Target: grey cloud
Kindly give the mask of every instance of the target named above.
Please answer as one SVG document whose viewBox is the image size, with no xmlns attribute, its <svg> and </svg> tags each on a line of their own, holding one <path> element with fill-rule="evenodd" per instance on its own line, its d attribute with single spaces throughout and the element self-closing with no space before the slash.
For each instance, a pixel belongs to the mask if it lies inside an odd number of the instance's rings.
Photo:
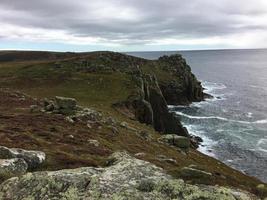
<svg viewBox="0 0 267 200">
<path fill-rule="evenodd" d="M 227 0 L 196 0 L 192 1 L 176 0 L 104 0 L 99 6 L 99 1 L 95 0 L 86 1 L 80 0 L 73 1 L 69 0 L 1 0 L 0 5 L 0 10 L 8 11 L 7 15 L 1 17 L 0 22 L 4 23 L 8 23 L 24 27 L 39 28 L 50 30 L 63 30 L 70 34 L 79 37 L 99 37 L 108 41 L 115 41 L 119 40 L 125 43 L 145 43 L 153 39 L 162 39 L 179 37 L 196 38 L 228 35 L 256 29 L 267 29 L 267 24 L 259 25 L 252 24 L 243 20 L 242 16 L 254 17 L 266 14 L 267 10 L 262 4 L 263 1 L 259 0 L 248 1 L 240 0 L 233 1 Z M 117 17 L 128 8 L 133 11 L 133 15 L 136 19 L 121 18 Z M 103 13 L 98 15 L 96 9 L 105 11 L 111 5 L 116 7 L 117 13 Z"/>
</svg>

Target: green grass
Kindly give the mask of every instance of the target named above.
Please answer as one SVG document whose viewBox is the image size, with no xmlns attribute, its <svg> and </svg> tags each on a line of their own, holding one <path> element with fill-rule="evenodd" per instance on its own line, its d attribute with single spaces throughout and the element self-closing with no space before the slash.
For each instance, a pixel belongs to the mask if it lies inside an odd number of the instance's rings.
<svg viewBox="0 0 267 200">
<path fill-rule="evenodd" d="M 78 72 L 68 67 L 56 69 L 50 63 L 46 64 L 12 67 L 0 67 L 0 80 L 1 86 L 20 90 L 24 92 L 39 98 L 59 96 L 63 96 L 76 98 L 81 104 L 87 106 L 92 105 L 97 107 L 106 106 L 110 107 L 113 103 L 126 99 L 134 89 L 129 75 L 117 72 L 111 73 L 90 73 Z"/>
<path fill-rule="evenodd" d="M 214 159 L 204 155 L 192 149 L 188 155 L 183 155 L 176 150 L 165 145 L 159 144 L 156 139 L 161 135 L 154 131 L 152 127 L 141 124 L 126 117 L 112 108 L 112 104 L 126 99 L 136 89 L 130 77 L 127 73 L 114 72 L 110 73 L 96 73 L 80 72 L 76 70 L 72 62 L 63 62 L 62 68 L 54 68 L 54 62 L 40 62 L 34 61 L 30 62 L 22 62 L 0 63 L 0 87 L 7 87 L 13 90 L 19 90 L 34 97 L 41 98 L 59 96 L 72 97 L 77 99 L 79 105 L 94 108 L 101 111 L 105 114 L 110 115 L 119 121 L 126 121 L 133 127 L 139 130 L 145 130 L 153 137 L 153 141 L 145 141 L 129 130 L 119 128 L 119 135 L 114 135 L 105 125 L 101 130 L 93 129 L 89 130 L 84 124 L 71 125 L 55 116 L 24 113 L 22 117 L 19 117 L 20 113 L 13 117 L 5 120 L 10 123 L 8 127 L 0 127 L 0 141 L 1 145 L 5 145 L 30 149 L 34 148 L 42 150 L 46 152 L 48 156 L 47 163 L 41 168 L 52 170 L 59 167 L 63 168 L 85 166 L 89 165 L 94 166 L 103 164 L 107 155 L 112 152 L 120 150 L 126 150 L 133 154 L 141 152 L 145 152 L 146 156 L 142 158 L 164 168 L 167 171 L 179 179 L 178 170 L 182 167 L 192 164 L 200 165 L 210 172 L 219 174 L 214 184 L 239 187 L 253 192 L 256 185 L 260 183 L 258 180 L 244 175 L 236 171 Z M 168 81 L 173 78 L 171 73 L 166 71 L 152 62 L 142 66 L 142 70 L 146 73 L 155 73 L 160 81 Z M 170 158 L 177 160 L 177 164 L 171 164 L 157 160 L 156 156 L 162 154 Z M 100 149 L 89 145 L 86 139 L 97 139 L 102 144 Z M 68 134 L 73 134 L 75 139 L 67 139 Z M 51 132 L 51 127 L 56 129 L 56 132 Z M 28 104 L 26 108 L 30 108 Z"/>
</svg>

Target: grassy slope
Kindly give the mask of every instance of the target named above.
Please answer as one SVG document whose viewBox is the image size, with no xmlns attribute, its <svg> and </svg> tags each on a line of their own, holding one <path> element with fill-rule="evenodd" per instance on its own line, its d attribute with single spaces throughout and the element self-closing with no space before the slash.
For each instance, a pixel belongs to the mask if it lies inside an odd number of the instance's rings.
<svg viewBox="0 0 267 200">
<path fill-rule="evenodd" d="M 0 125 L 0 145 L 5 145 L 11 147 L 20 147 L 28 149 L 44 150 L 48 156 L 48 160 L 41 170 L 51 170 L 63 168 L 70 168 L 82 166 L 93 166 L 104 165 L 104 161 L 110 153 L 119 150 L 126 150 L 132 153 L 146 152 L 146 155 L 142 158 L 162 167 L 175 176 L 179 176 L 177 170 L 182 167 L 192 164 L 196 164 L 211 172 L 216 175 L 213 184 L 233 186 L 253 191 L 256 185 L 260 183 L 257 179 L 249 177 L 237 171 L 230 168 L 218 161 L 202 154 L 194 150 L 190 150 L 189 154 L 185 155 L 170 147 L 157 143 L 157 139 L 160 135 L 153 130 L 150 126 L 143 125 L 136 121 L 132 121 L 111 108 L 111 104 L 120 100 L 124 100 L 135 89 L 131 83 L 128 75 L 117 72 L 109 73 L 84 73 L 75 71 L 72 65 L 68 64 L 59 69 L 54 68 L 53 62 L 47 61 L 33 61 L 29 62 L 12 62 L 0 64 L 0 87 L 4 88 L 8 87 L 11 90 L 19 90 L 34 97 L 40 98 L 57 96 L 62 96 L 73 97 L 77 99 L 80 105 L 91 107 L 103 112 L 105 116 L 111 115 L 119 121 L 126 121 L 133 127 L 139 130 L 145 130 L 152 136 L 152 140 L 148 142 L 139 137 L 130 130 L 119 128 L 119 134 L 113 134 L 108 127 L 88 129 L 85 124 L 79 123 L 73 125 L 63 120 L 62 116 L 55 116 L 37 113 L 29 113 L 29 106 L 36 103 L 33 99 L 29 98 L 23 103 L 11 95 L 11 98 L 8 92 L 1 92 L 0 97 L 1 124 Z M 161 154 L 176 160 L 177 164 L 157 160 L 156 157 Z M 97 139 L 102 144 L 98 147 L 94 147 L 87 142 L 87 139 Z M 166 78 L 166 74 L 160 74 L 160 72 L 155 72 L 161 75 Z M 68 138 L 71 134 L 75 138 Z"/>
</svg>

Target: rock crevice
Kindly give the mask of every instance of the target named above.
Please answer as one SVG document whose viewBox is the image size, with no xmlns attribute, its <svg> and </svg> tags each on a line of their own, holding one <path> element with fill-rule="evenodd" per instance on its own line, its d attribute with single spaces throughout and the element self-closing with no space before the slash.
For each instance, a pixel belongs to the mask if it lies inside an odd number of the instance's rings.
<svg viewBox="0 0 267 200">
<path fill-rule="evenodd" d="M 136 84 L 138 88 L 137 93 L 129 97 L 127 101 L 114 104 L 118 107 L 125 107 L 131 111 L 134 115 L 136 119 L 142 123 L 145 123 L 153 126 L 156 131 L 161 132 L 167 134 L 175 134 L 183 136 L 190 137 L 187 131 L 173 113 L 170 113 L 168 107 L 167 103 L 160 87 L 156 76 L 154 75 L 142 73 L 140 69 L 131 75 Z"/>
</svg>

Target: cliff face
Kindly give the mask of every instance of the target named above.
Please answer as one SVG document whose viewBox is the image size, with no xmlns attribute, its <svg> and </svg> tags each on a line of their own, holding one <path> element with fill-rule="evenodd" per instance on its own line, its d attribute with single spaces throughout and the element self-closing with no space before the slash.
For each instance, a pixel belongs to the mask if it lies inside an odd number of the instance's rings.
<svg viewBox="0 0 267 200">
<path fill-rule="evenodd" d="M 200 101 L 204 99 L 203 89 L 201 84 L 191 72 L 191 70 L 184 59 L 179 55 L 174 55 L 172 56 L 164 56 L 155 61 L 147 61 L 148 65 L 141 64 L 134 69 L 130 73 L 138 88 L 138 92 L 136 92 L 129 97 L 128 100 L 119 104 L 129 109 L 140 122 L 153 125 L 153 127 L 158 131 L 167 134 L 174 134 L 189 137 L 187 130 L 182 125 L 178 119 L 171 113 L 169 113 L 167 105 L 169 104 L 174 105 L 186 105 L 191 103 L 194 101 Z"/>
<path fill-rule="evenodd" d="M 0 110 L 1 116 L 0 145 L 11 148 L 21 148 L 27 150 L 35 150 L 44 152 L 47 157 L 44 164 L 37 168 L 43 171 L 71 168 L 79 168 L 73 171 L 53 172 L 38 172 L 10 179 L 6 182 L 0 185 L 0 199 L 10 199 L 33 198 L 33 194 L 46 196 L 51 194 L 51 199 L 55 195 L 65 195 L 72 199 L 80 197 L 91 188 L 93 192 L 102 187 L 106 188 L 105 180 L 118 189 L 130 182 L 124 175 L 130 174 L 134 185 L 123 189 L 144 195 L 144 189 L 148 188 L 147 196 L 154 199 L 162 195 L 162 199 L 169 199 L 165 192 L 174 189 L 170 194 L 173 198 L 180 197 L 181 193 L 177 188 L 180 184 L 171 184 L 167 188 L 163 185 L 163 195 L 159 189 L 162 184 L 152 181 L 152 188 L 149 181 L 140 185 L 132 176 L 136 171 L 139 178 L 142 171 L 152 173 L 151 166 L 133 168 L 134 163 L 139 161 L 130 159 L 125 166 L 125 170 L 120 167 L 115 167 L 119 171 L 109 170 L 115 168 L 101 169 L 107 173 L 102 173 L 91 167 L 103 166 L 108 156 L 113 152 L 125 150 L 136 157 L 150 162 L 163 169 L 175 178 L 183 178 L 192 184 L 199 183 L 200 177 L 202 183 L 208 181 L 213 185 L 222 185 L 234 188 L 240 188 L 255 193 L 259 192 L 263 193 L 267 188 L 260 181 L 228 167 L 224 164 L 197 151 L 193 148 L 188 148 L 189 144 L 188 139 L 177 135 L 188 135 L 178 120 L 168 112 L 167 104 L 185 104 L 203 99 L 202 87 L 192 74 L 190 69 L 179 55 L 164 57 L 157 60 L 147 60 L 111 52 L 98 52 L 78 54 L 60 54 L 60 59 L 47 52 L 47 57 L 43 58 L 37 53 L 34 57 L 35 62 L 27 61 L 32 54 L 16 52 L 15 58 L 1 59 L 9 62 L 1 62 L 0 73 Z M 13 170 L 13 162 L 0 159 L 3 168 Z M 93 176 L 89 173 L 86 180 L 84 168 L 90 166 L 89 171 L 93 169 Z M 97 177 L 104 181 L 99 184 L 94 183 Z M 68 183 L 63 185 L 54 184 L 54 180 L 59 183 L 62 177 L 62 183 Z M 6 172 L 0 178 L 0 182 L 6 179 Z M 114 103 L 118 105 L 117 110 L 111 108 Z M 151 175 L 142 177 L 151 180 Z M 188 193 L 192 199 L 190 186 Z M 118 109 L 127 116 L 119 114 Z M 111 180 L 109 174 L 115 174 Z M 182 192 L 186 191 L 182 183 Z M 24 172 L 27 164 L 25 160 L 24 165 Z M 137 121 L 151 125 L 146 126 Z M 168 133 L 163 135 L 157 131 Z M 157 196 L 151 196 L 153 192 Z M 139 186 L 141 190 L 136 191 Z"/>
<path fill-rule="evenodd" d="M 0 60 L 11 57 L 11 61 L 27 59 L 32 56 L 34 60 L 48 59 L 50 61 L 34 70 L 30 70 L 27 68 L 19 74 L 19 79 L 29 79 L 36 78 L 30 82 L 36 82 L 36 80 L 42 80 L 52 82 L 58 82 L 55 84 L 61 84 L 58 80 L 72 81 L 79 82 L 80 87 L 74 87 L 76 92 L 88 84 L 91 91 L 95 91 L 92 97 L 92 103 L 107 104 L 106 100 L 110 100 L 111 103 L 118 106 L 131 117 L 136 119 L 143 123 L 150 124 L 159 132 L 170 134 L 176 134 L 184 136 L 188 136 L 187 131 L 173 114 L 169 113 L 167 105 L 170 104 L 175 105 L 188 104 L 194 101 L 199 101 L 203 100 L 204 96 L 202 87 L 200 83 L 191 72 L 190 68 L 185 61 L 180 55 L 164 56 L 156 60 L 148 60 L 114 52 L 97 52 L 76 54 L 72 53 L 63 54 L 57 53 L 50 54 L 46 52 L 34 52 L 26 53 L 9 52 L 0 54 Z M 127 82 L 128 86 L 124 86 L 122 82 Z M 81 80 L 81 76 L 88 77 Z M 37 83 L 30 83 L 34 85 Z M 121 92 L 119 88 L 123 89 Z M 115 95 L 115 89 L 117 94 Z"/>
<path fill-rule="evenodd" d="M 178 55 L 173 55 L 171 56 L 164 56 L 159 58 L 158 62 L 162 70 L 166 70 L 170 75 L 169 80 L 160 81 L 160 87 L 165 98 L 168 104 L 177 105 L 190 104 L 191 102 L 204 100 L 204 96 L 203 89 L 200 82 L 196 78 L 194 74 L 192 74 L 190 67 L 182 56 Z"/>
<path fill-rule="evenodd" d="M 129 110 L 134 114 L 135 118 L 141 122 L 141 123 L 145 123 L 153 126 L 155 129 L 157 131 L 168 134 L 172 133 L 183 136 L 189 137 L 187 130 L 183 127 L 179 120 L 173 114 L 169 112 L 166 100 L 158 83 L 157 76 L 149 74 L 144 74 L 138 67 L 132 74 L 132 79 L 136 84 L 138 89 L 136 93 L 132 95 L 125 101 L 114 105 L 118 106 L 122 106 Z"/>
</svg>

